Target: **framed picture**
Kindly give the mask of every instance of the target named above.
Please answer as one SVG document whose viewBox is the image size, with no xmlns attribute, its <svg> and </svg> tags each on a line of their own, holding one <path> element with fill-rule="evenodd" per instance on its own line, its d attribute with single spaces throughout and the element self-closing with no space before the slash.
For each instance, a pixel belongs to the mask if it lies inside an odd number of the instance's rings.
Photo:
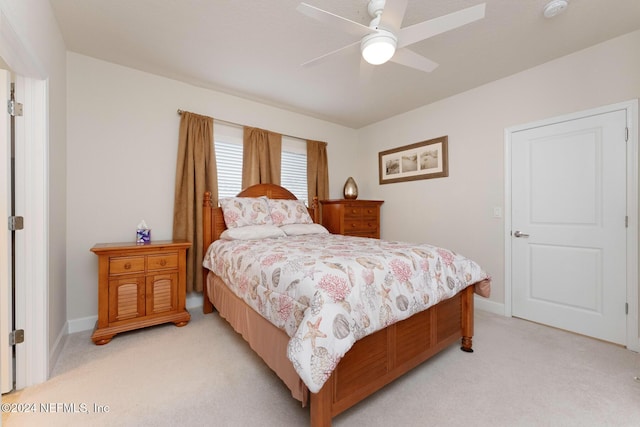
<svg viewBox="0 0 640 427">
<path fill-rule="evenodd" d="M 448 177 L 448 154 L 447 150 L 448 136 L 441 137 L 397 148 L 379 152 L 379 183 L 384 184 L 407 181 L 444 177 Z"/>
</svg>

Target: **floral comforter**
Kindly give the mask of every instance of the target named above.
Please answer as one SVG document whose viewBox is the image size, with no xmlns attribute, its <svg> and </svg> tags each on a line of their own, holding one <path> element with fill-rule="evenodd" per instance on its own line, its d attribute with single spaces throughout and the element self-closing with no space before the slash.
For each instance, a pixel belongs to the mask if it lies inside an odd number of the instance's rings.
<svg viewBox="0 0 640 427">
<path fill-rule="evenodd" d="M 490 277 L 476 263 L 449 250 L 424 244 L 413 244 L 328 234 L 318 234 L 259 240 L 217 240 L 209 248 L 202 264 L 223 279 L 234 292 L 260 314 L 289 335 L 288 356 L 300 376 L 311 392 L 318 392 L 329 377 L 341 358 L 357 340 L 453 296 L 465 287 Z"/>
</svg>

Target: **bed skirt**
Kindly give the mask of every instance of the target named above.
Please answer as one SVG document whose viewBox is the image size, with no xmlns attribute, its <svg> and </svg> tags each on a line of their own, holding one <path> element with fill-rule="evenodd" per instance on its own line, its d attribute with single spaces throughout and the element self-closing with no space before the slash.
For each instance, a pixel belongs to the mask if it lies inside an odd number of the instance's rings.
<svg viewBox="0 0 640 427">
<path fill-rule="evenodd" d="M 309 396 L 308 389 L 295 370 L 292 364 L 282 349 L 286 348 L 290 338 L 286 333 L 273 325 L 252 309 L 231 291 L 218 276 L 209 271 L 206 282 L 209 298 L 221 317 L 225 319 L 233 328 L 237 332 L 248 342 L 250 346 L 281 379 L 290 390 L 293 397 L 301 402 L 303 407 L 307 405 Z"/>
</svg>

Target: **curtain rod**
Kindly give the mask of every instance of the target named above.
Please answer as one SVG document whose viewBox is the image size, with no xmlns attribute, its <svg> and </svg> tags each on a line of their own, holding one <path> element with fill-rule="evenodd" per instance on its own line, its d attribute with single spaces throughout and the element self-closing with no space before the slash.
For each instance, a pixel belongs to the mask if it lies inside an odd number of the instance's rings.
<svg viewBox="0 0 640 427">
<path fill-rule="evenodd" d="M 214 117 L 214 121 L 223 123 L 231 125 L 236 126 L 244 127 L 246 125 L 244 125 L 237 123 L 224 120 L 216 119 Z M 178 116 L 179 115 L 183 115 L 181 114 L 188 111 L 186 111 L 181 109 L 177 109 Z M 198 113 L 193 113 L 196 114 Z"/>
<path fill-rule="evenodd" d="M 214 118 L 214 122 L 219 122 L 230 125 L 242 127 L 244 128 L 244 127 L 248 125 L 245 125 L 233 122 Z M 281 134 L 283 136 L 294 138 L 305 141 L 309 139 L 307 138 L 303 138 L 296 136 L 291 135 Z M 183 112 L 188 112 L 186 111 L 181 109 L 177 109 L 177 111 L 178 115 L 182 115 Z"/>
</svg>

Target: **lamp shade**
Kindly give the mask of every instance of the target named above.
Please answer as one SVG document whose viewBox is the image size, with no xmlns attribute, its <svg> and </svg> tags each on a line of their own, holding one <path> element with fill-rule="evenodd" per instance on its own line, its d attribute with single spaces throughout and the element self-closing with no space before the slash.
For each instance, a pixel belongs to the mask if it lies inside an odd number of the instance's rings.
<svg viewBox="0 0 640 427">
<path fill-rule="evenodd" d="M 361 46 L 361 52 L 364 59 L 369 63 L 373 65 L 377 65 L 385 63 L 394 55 L 396 47 L 397 41 L 396 37 L 390 32 L 383 30 L 378 30 L 378 32 L 365 37 L 362 41 Z"/>
</svg>

